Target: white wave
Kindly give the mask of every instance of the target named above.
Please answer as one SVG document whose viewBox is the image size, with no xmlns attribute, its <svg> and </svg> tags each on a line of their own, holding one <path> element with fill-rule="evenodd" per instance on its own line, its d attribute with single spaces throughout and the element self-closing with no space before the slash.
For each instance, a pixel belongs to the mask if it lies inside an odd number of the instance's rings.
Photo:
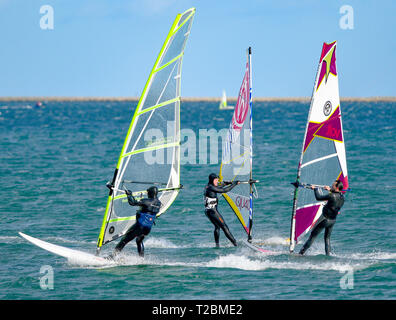
<svg viewBox="0 0 396 320">
<path fill-rule="evenodd" d="M 120 254 L 114 262 L 110 260 L 108 265 L 102 266 L 103 267 L 125 266 L 145 265 L 146 264 L 153 264 L 152 262 L 150 263 L 148 259 L 140 257 L 137 255 L 130 255 Z"/>
<path fill-rule="evenodd" d="M 289 244 L 289 239 L 285 237 L 275 236 L 265 239 L 256 239 L 252 242 L 255 244 L 260 245 L 279 245 L 288 246 Z"/>
<path fill-rule="evenodd" d="M 251 270 L 256 271 L 270 269 L 282 269 L 305 270 L 330 270 L 342 272 L 353 270 L 358 270 L 363 269 L 369 266 L 369 264 L 359 263 L 326 262 L 304 261 L 276 261 L 257 259 L 252 259 L 242 256 L 231 254 L 232 255 L 222 256 L 217 258 L 207 263 L 205 266 L 219 268 L 233 268 L 245 270 Z M 296 259 L 306 259 L 306 257 L 296 257 Z"/>
<path fill-rule="evenodd" d="M 95 266 L 96 265 L 90 265 L 90 262 L 86 263 L 79 261 L 68 260 L 69 264 L 75 267 L 81 267 L 91 269 L 104 269 L 122 266 L 122 267 L 129 266 L 149 265 L 166 266 L 200 266 L 196 264 L 190 264 L 182 262 L 176 262 L 168 261 L 164 260 L 152 255 L 150 256 L 146 256 L 143 258 L 135 254 L 120 253 L 115 260 L 111 260 L 107 263 Z"/>
<path fill-rule="evenodd" d="M 11 243 L 15 243 L 17 241 L 21 240 L 21 237 L 15 236 L 0 236 L 0 243 L 7 243 L 7 244 Z"/>
<path fill-rule="evenodd" d="M 107 264 L 96 266 L 92 266 L 79 262 L 68 261 L 70 265 L 85 268 L 110 268 L 122 266 L 134 266 L 143 265 L 164 266 L 181 267 L 204 268 L 215 268 L 224 269 L 229 268 L 250 271 L 261 271 L 271 269 L 294 270 L 300 270 L 304 271 L 309 270 L 326 271 L 333 270 L 341 273 L 352 270 L 355 271 L 365 269 L 371 265 L 368 263 L 348 263 L 328 261 L 329 262 L 317 261 L 302 261 L 307 257 L 296 257 L 296 261 L 275 261 L 250 258 L 243 255 L 230 254 L 224 256 L 220 256 L 215 259 L 208 261 L 189 262 L 183 261 L 175 261 L 169 260 L 152 255 L 142 258 L 135 254 L 122 254 L 115 261 L 111 261 Z"/>
<path fill-rule="evenodd" d="M 325 262 L 321 261 L 303 261 L 308 257 L 296 257 L 296 261 L 273 261 L 266 259 L 264 260 L 259 258 L 257 259 L 242 255 L 230 254 L 229 255 L 221 256 L 209 261 L 192 262 L 168 260 L 154 256 L 150 256 L 143 259 L 136 255 L 124 255 L 117 260 L 116 264 L 122 266 L 148 265 L 169 266 L 191 267 L 200 268 L 227 268 L 251 271 L 260 271 L 270 269 L 299 270 L 321 270 L 326 271 L 331 270 L 340 272 L 344 272 L 352 270 L 358 270 L 365 269 L 371 265 L 367 263 L 334 262 L 332 261 Z M 108 266 L 114 266 L 114 262 L 113 264 Z"/>
<path fill-rule="evenodd" d="M 148 238 L 148 239 L 144 241 L 144 245 L 147 246 L 155 248 L 179 248 L 183 246 L 179 246 L 166 239 L 158 238 Z"/>
<path fill-rule="evenodd" d="M 5 106 L 0 106 L 0 109 L 4 110 L 11 109 L 31 109 L 33 108 L 32 105 L 16 105 L 12 106 L 4 105 Z"/>
<path fill-rule="evenodd" d="M 270 269 L 299 270 L 321 270 L 325 271 L 329 270 L 343 272 L 354 270 L 361 270 L 371 266 L 374 260 L 389 259 L 396 259 L 396 253 L 379 252 L 375 252 L 368 254 L 359 253 L 338 255 L 330 258 L 323 257 L 323 248 L 312 247 L 308 256 L 289 256 L 287 251 L 280 250 L 279 254 L 271 255 L 266 255 L 253 251 L 248 248 L 238 248 L 236 253 L 219 256 L 209 261 L 205 261 L 205 255 L 198 257 L 199 261 L 191 261 L 188 257 L 186 260 L 182 259 L 163 258 L 155 254 L 146 255 L 144 259 L 129 251 L 122 252 L 116 262 L 109 262 L 109 264 L 101 267 L 127 266 L 146 265 L 167 266 L 201 268 L 227 268 L 254 271 L 260 271 Z M 179 245 L 167 239 L 161 238 L 148 238 L 145 242 L 146 247 L 157 248 L 197 248 L 198 245 Z M 278 244 L 284 238 L 276 237 L 265 240 Z M 214 246 L 212 242 L 201 243 L 198 247 L 206 248 Z M 64 242 L 83 243 L 61 238 L 54 238 Z M 79 265 L 82 267 L 88 267 L 90 266 Z M 103 252 L 103 256 L 107 253 Z"/>
<path fill-rule="evenodd" d="M 353 270 L 361 270 L 369 267 L 369 264 L 355 264 L 347 263 L 331 262 L 327 262 L 323 263 L 323 262 L 318 263 L 308 262 L 272 262 L 269 264 L 269 268 L 280 269 L 306 270 L 330 270 L 342 272 Z"/>
<path fill-rule="evenodd" d="M 253 260 L 250 259 L 245 256 L 239 256 L 232 254 L 225 256 L 221 256 L 215 259 L 216 260 L 209 261 L 206 265 L 207 267 L 224 268 L 233 268 L 247 270 L 263 270 L 263 263 L 259 261 Z"/>
<path fill-rule="evenodd" d="M 342 258 L 348 258 L 354 260 L 391 260 L 396 259 L 396 253 L 386 252 L 382 252 L 377 252 L 365 253 L 361 253 L 341 254 L 342 255 L 337 254 L 336 256 Z"/>
</svg>

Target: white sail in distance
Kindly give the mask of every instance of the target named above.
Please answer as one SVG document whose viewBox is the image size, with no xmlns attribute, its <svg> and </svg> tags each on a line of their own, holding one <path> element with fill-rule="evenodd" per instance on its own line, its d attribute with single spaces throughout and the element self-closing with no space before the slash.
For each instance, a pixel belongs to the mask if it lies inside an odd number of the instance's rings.
<svg viewBox="0 0 396 320">
<path fill-rule="evenodd" d="M 195 8 L 191 8 L 183 13 L 177 15 L 166 38 L 147 81 L 135 111 L 121 151 L 111 184 L 113 186 L 109 194 L 106 208 L 97 244 L 97 253 L 104 244 L 123 236 L 126 232 L 135 222 L 135 209 L 128 204 L 125 189 L 131 190 L 135 197 L 145 197 L 147 188 L 151 185 L 157 185 L 160 192 L 159 196 L 162 206 L 157 216 L 165 212 L 176 198 L 180 188 L 180 113 L 181 85 L 181 73 L 184 50 L 190 31 L 195 13 Z"/>
<path fill-rule="evenodd" d="M 234 109 L 234 106 L 230 105 L 228 105 L 227 100 L 225 89 L 224 91 L 223 89 L 222 96 L 221 100 L 219 104 L 219 109 L 224 110 L 230 110 Z"/>
</svg>

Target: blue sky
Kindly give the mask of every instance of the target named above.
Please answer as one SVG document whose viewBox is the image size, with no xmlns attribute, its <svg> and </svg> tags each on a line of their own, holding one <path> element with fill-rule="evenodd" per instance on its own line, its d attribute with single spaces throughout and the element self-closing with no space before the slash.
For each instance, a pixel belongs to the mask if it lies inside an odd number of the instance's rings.
<svg viewBox="0 0 396 320">
<path fill-rule="evenodd" d="M 130 0 L 0 0 L 0 96 L 99 96 L 122 97 L 139 96 L 170 27 L 177 13 L 192 7 L 197 9 L 183 63 L 182 97 L 219 97 L 224 88 L 229 96 L 236 96 L 243 77 L 247 46 L 252 46 L 253 94 L 260 97 L 306 97 L 311 95 L 318 62 L 323 42 L 338 41 L 337 58 L 341 96 L 356 97 L 385 96 L 396 96 L 395 82 L 396 22 L 396 1 L 352 0 L 301 0 L 297 1 L 221 0 L 148 0 L 144 1 Z M 45 4 L 54 8 L 54 30 L 44 30 L 40 29 L 40 8 Z M 354 29 L 342 29 L 339 23 L 344 14 L 340 13 L 340 9 L 344 4 L 353 7 Z"/>
</svg>

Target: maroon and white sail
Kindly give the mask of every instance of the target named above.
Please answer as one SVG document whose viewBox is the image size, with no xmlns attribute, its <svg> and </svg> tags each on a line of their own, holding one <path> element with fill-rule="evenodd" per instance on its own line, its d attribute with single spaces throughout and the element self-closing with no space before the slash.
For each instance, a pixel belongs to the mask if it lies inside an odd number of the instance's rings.
<svg viewBox="0 0 396 320">
<path fill-rule="evenodd" d="M 322 213 L 325 202 L 317 201 L 312 190 L 307 188 L 298 188 L 297 185 L 326 185 L 331 186 L 336 179 L 340 179 L 343 183 L 345 191 L 348 187 L 347 165 L 342 124 L 337 71 L 336 64 L 336 41 L 329 44 L 324 42 L 323 46 L 310 107 L 298 170 L 296 187 L 294 195 L 290 239 L 290 252 L 293 252 L 295 246 L 302 237 L 311 230 Z"/>
</svg>

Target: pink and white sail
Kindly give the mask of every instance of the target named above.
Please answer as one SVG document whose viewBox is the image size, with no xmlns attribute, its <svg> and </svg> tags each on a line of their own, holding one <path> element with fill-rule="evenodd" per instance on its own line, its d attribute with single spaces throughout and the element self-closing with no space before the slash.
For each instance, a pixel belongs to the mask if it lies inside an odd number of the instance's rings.
<svg viewBox="0 0 396 320">
<path fill-rule="evenodd" d="M 336 65 L 336 50 L 337 42 L 328 44 L 324 42 L 322 50 L 307 122 L 302 151 L 298 168 L 297 181 L 300 183 L 322 185 L 330 185 L 337 179 L 342 180 L 345 191 L 348 187 L 347 165 L 341 114 L 341 109 L 339 96 L 338 77 Z M 295 244 L 307 233 L 311 230 L 322 213 L 325 202 L 317 201 L 311 189 L 296 188 L 294 196 L 290 241 L 290 252 L 294 250 Z"/>
</svg>

